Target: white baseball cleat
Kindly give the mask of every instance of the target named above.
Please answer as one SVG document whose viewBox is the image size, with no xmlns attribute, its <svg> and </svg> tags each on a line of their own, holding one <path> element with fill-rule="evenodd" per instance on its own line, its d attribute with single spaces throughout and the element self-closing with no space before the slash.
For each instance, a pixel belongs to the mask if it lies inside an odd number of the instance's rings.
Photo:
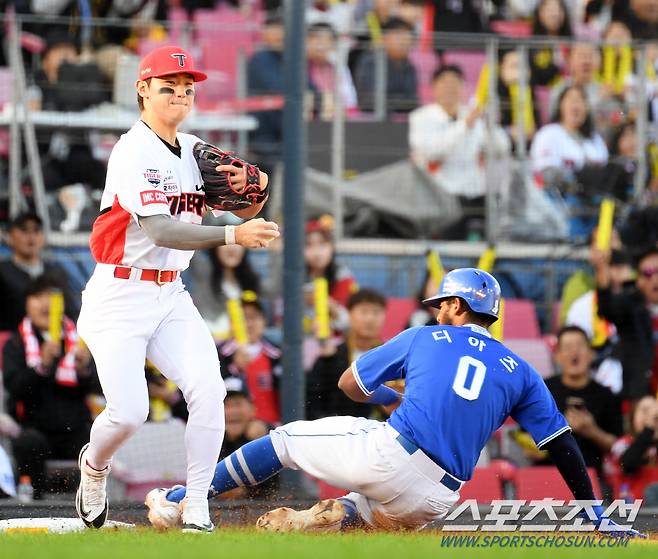
<svg viewBox="0 0 658 559">
<path fill-rule="evenodd" d="M 182 533 L 210 533 L 214 530 L 214 526 L 210 519 L 209 512 L 208 501 L 190 503 L 185 498 L 180 505 L 182 512 Z"/>
<path fill-rule="evenodd" d="M 106 481 L 110 470 L 109 466 L 100 471 L 93 468 L 87 463 L 85 455 L 90 443 L 88 443 L 81 449 L 78 460 L 78 464 L 80 471 L 81 480 L 76 495 L 75 503 L 78 515 L 87 527 L 98 529 L 102 527 L 107 520 L 109 505 L 106 493 Z"/>
<path fill-rule="evenodd" d="M 256 521 L 256 527 L 261 530 L 279 532 L 306 531 L 317 531 L 321 532 L 338 531 L 346 513 L 344 506 L 340 501 L 333 499 L 321 500 L 308 510 L 296 511 L 287 507 L 275 509 L 264 514 Z"/>
<path fill-rule="evenodd" d="M 180 523 L 181 517 L 181 513 L 179 503 L 171 502 L 166 499 L 167 494 L 172 490 L 182 487 L 183 486 L 177 485 L 169 489 L 165 488 L 157 488 L 152 490 L 146 495 L 145 504 L 149 508 L 148 517 L 149 522 L 158 530 L 166 530 L 175 527 Z"/>
</svg>

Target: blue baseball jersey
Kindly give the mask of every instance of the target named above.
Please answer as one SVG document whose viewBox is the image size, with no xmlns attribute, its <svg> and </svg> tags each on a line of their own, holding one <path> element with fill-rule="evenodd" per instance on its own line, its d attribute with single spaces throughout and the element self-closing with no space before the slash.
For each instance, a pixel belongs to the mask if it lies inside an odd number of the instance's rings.
<svg viewBox="0 0 658 559">
<path fill-rule="evenodd" d="M 391 426 L 418 446 L 448 472 L 463 481 L 469 480 L 483 447 L 509 415 L 516 420 L 533 438 L 539 447 L 571 428 L 559 411 L 541 376 L 526 362 L 490 336 L 486 329 L 473 325 L 459 327 L 435 325 L 408 329 L 386 343 L 362 355 L 351 367 L 361 389 L 368 395 L 383 382 L 405 378 L 405 392 L 403 401 L 388 420 Z"/>
</svg>

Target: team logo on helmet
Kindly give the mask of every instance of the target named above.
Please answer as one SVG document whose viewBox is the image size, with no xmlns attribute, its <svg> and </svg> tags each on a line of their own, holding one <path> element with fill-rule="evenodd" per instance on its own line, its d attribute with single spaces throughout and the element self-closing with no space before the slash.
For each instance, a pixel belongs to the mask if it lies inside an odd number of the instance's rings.
<svg viewBox="0 0 658 559">
<path fill-rule="evenodd" d="M 180 67 L 184 67 L 185 65 L 185 60 L 187 57 L 187 55 L 183 53 L 172 53 L 170 56 L 177 59 Z"/>
</svg>

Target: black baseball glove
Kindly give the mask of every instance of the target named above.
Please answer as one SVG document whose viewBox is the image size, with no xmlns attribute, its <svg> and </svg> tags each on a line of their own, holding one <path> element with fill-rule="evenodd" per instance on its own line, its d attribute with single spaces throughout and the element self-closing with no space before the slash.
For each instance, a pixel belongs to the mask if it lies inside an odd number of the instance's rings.
<svg viewBox="0 0 658 559">
<path fill-rule="evenodd" d="M 260 173 L 258 167 L 232 154 L 223 151 L 211 144 L 198 142 L 194 145 L 193 153 L 201 173 L 203 181 L 203 186 L 206 196 L 206 205 L 214 209 L 230 211 L 248 208 L 265 200 L 268 194 L 267 187 L 261 191 L 260 184 Z M 224 171 L 217 171 L 216 168 L 221 165 L 230 165 L 246 169 L 247 182 L 245 187 L 238 191 L 231 182 L 231 174 Z"/>
</svg>

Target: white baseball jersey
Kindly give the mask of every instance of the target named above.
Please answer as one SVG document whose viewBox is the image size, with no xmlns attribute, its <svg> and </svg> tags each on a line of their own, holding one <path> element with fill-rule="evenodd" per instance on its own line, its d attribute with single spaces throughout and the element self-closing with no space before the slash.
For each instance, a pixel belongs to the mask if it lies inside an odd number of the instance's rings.
<svg viewBox="0 0 658 559">
<path fill-rule="evenodd" d="M 202 189 L 202 178 L 193 155 L 193 145 L 201 139 L 191 134 L 178 133 L 177 137 L 181 150 L 180 158 L 170 150 L 158 136 L 140 119 L 127 133 L 123 134 L 113 149 L 109 159 L 106 182 L 100 205 L 100 214 L 93 226 L 90 242 L 91 251 L 97 263 L 129 266 L 143 269 L 182 270 L 187 268 L 195 251 L 157 247 L 139 226 L 138 216 L 144 217 L 162 214 L 171 215 L 173 219 L 200 225 L 205 207 L 205 194 Z"/>
</svg>

